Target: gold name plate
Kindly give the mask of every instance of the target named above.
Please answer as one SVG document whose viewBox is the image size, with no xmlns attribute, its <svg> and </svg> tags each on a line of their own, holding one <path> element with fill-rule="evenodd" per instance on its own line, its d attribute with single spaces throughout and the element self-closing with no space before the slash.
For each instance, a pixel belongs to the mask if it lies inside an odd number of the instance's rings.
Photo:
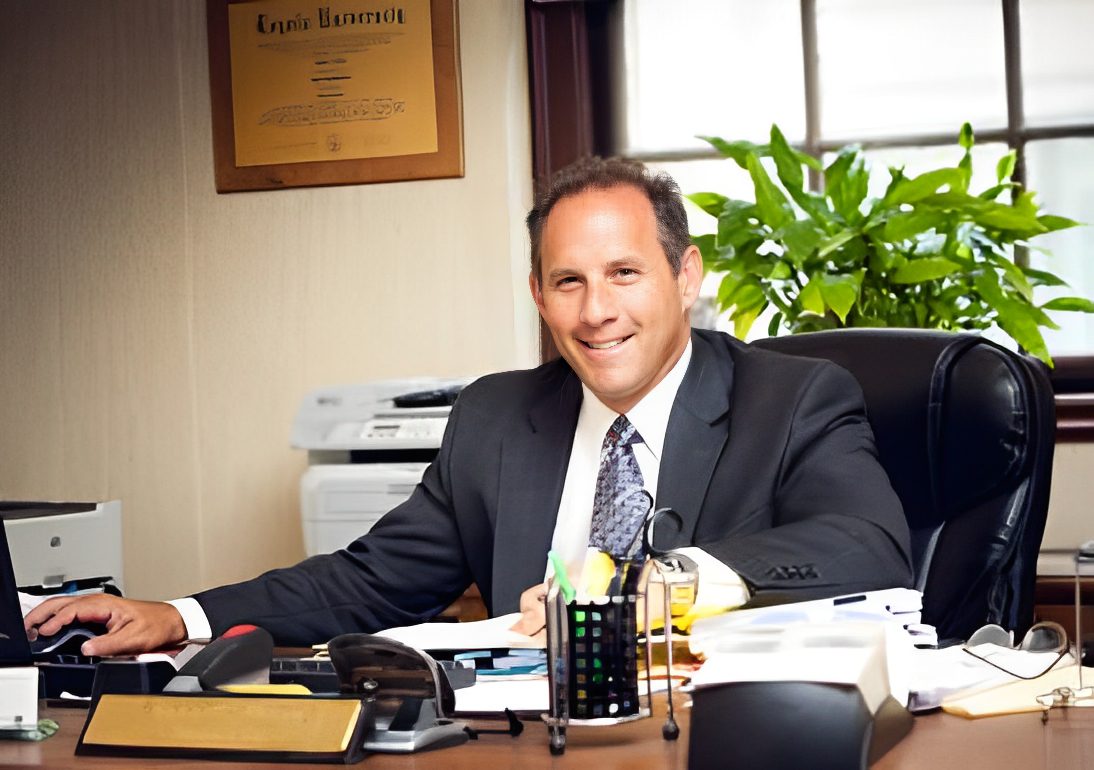
<svg viewBox="0 0 1094 770">
<path fill-rule="evenodd" d="M 372 703 L 353 698 L 229 695 L 134 695 L 104 694 L 94 704 L 76 749 L 77 755 L 144 756 L 189 756 L 278 760 L 306 759 L 310 761 L 352 762 L 361 757 L 365 734 L 373 725 Z"/>
</svg>

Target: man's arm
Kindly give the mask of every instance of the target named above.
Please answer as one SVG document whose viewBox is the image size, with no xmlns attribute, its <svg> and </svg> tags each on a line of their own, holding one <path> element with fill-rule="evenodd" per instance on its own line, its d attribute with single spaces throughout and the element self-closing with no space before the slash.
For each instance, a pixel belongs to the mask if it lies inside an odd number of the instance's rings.
<svg viewBox="0 0 1094 770">
<path fill-rule="evenodd" d="M 309 645 L 346 632 L 367 632 L 421 621 L 442 612 L 472 581 L 463 546 L 463 537 L 453 511 L 450 479 L 452 459 L 451 444 L 459 422 L 460 402 L 452 410 L 440 452 L 409 500 L 392 510 L 365 535 L 337 553 L 313 557 L 292 567 L 270 571 L 249 581 L 204 591 L 195 595 L 214 638 L 235 624 L 251 623 L 267 629 L 281 645 Z M 104 623 L 110 632 L 84 644 L 85 653 L 98 655 L 142 652 L 185 642 L 188 630 L 177 608 L 168 603 L 136 601 L 109 596 L 59 598 L 42 604 L 26 616 L 28 635 L 50 635 L 73 623 Z"/>
<path fill-rule="evenodd" d="M 787 409 L 793 410 L 769 502 L 744 517 L 769 522 L 770 526 L 753 528 L 750 532 L 698 543 L 703 549 L 735 569 L 755 592 L 787 592 L 801 598 L 911 585 L 910 537 L 901 505 L 879 461 L 859 384 L 846 370 L 826 362 L 816 366 Z"/>
</svg>

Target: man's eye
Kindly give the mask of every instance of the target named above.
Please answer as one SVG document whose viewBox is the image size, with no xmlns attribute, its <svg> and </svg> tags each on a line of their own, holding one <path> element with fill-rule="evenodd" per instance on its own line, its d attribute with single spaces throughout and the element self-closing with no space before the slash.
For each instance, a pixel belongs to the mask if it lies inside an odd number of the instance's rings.
<svg viewBox="0 0 1094 770">
<path fill-rule="evenodd" d="M 634 277 L 638 275 L 637 271 L 631 268 L 621 268 L 616 271 L 616 276 L 622 278 L 630 278 Z"/>
<path fill-rule="evenodd" d="M 569 276 L 558 279 L 555 286 L 562 288 L 574 285 L 578 282 L 576 277 Z"/>
</svg>

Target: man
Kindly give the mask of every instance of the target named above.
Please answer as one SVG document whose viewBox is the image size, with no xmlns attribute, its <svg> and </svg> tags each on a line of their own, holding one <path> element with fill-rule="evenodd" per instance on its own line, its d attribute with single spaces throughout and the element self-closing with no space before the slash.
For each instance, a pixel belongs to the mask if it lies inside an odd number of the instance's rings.
<svg viewBox="0 0 1094 770">
<path fill-rule="evenodd" d="M 671 546 L 690 547 L 704 575 L 720 570 L 719 580 L 738 580 L 754 592 L 777 592 L 805 598 L 910 584 L 909 536 L 899 502 L 878 462 L 860 391 L 852 376 L 833 364 L 757 350 L 720 333 L 691 330 L 688 317 L 702 280 L 701 256 L 690 241 L 679 190 L 671 179 L 631 162 L 598 159 L 577 164 L 558 176 L 527 217 L 532 249 L 531 293 L 563 359 L 532 370 L 487 376 L 467 387 L 453 409 L 439 454 L 410 498 L 343 550 L 171 604 L 104 597 L 53 600 L 27 615 L 28 633 L 52 634 L 70 622 L 104 622 L 110 633 L 85 643 L 86 654 L 132 652 L 215 635 L 241 621 L 263 626 L 282 644 L 308 644 L 350 631 L 370 631 L 424 620 L 440 612 L 474 580 L 492 614 L 515 611 L 539 592 L 549 547 L 573 563 L 590 543 L 625 547 L 634 540 L 642 511 L 604 505 L 606 478 L 642 489 L 679 513 L 682 525 Z M 534 616 L 520 630 L 535 631 Z"/>
</svg>

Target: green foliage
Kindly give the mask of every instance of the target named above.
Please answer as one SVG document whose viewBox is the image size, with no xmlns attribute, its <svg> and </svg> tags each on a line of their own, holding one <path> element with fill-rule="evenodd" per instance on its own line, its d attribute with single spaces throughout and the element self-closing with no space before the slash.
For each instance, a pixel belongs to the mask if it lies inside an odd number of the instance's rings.
<svg viewBox="0 0 1094 770">
<path fill-rule="evenodd" d="M 737 335 L 742 338 L 769 304 L 777 311 L 767 331 L 774 335 L 781 325 L 793 333 L 848 326 L 898 326 L 978 331 L 997 325 L 1027 351 L 1052 365 L 1040 327 L 1058 328 L 1045 311 L 1094 312 L 1094 302 L 1080 297 L 1060 297 L 1038 306 L 1034 298 L 1034 287 L 1067 285 L 1054 274 L 1015 264 L 1012 251 L 1038 235 L 1078 225 L 1068 218 L 1041 214 L 1031 192 L 1023 190 L 1012 180 L 1016 157 L 1010 152 L 996 164 L 998 184 L 979 194 L 969 193 L 974 135 L 967 122 L 959 133 L 959 145 L 966 151 L 958 164 L 906 178 L 902 168 L 889 168 L 890 182 L 882 198 L 868 197 L 869 166 L 857 145 L 843 148 L 825 169 L 819 161 L 791 148 L 777 126 L 772 126 L 769 145 L 701 137 L 751 175 L 755 201 L 734 200 L 713 192 L 694 193 L 686 197 L 718 220 L 717 233 L 694 237 L 708 271 L 724 274 L 717 297 L 721 311 L 729 313 Z M 824 194 L 808 190 L 805 182 L 809 168 L 823 174 Z M 769 158 L 776 172 L 773 179 L 763 159 Z M 1011 204 L 998 200 L 1010 192 Z"/>
</svg>

